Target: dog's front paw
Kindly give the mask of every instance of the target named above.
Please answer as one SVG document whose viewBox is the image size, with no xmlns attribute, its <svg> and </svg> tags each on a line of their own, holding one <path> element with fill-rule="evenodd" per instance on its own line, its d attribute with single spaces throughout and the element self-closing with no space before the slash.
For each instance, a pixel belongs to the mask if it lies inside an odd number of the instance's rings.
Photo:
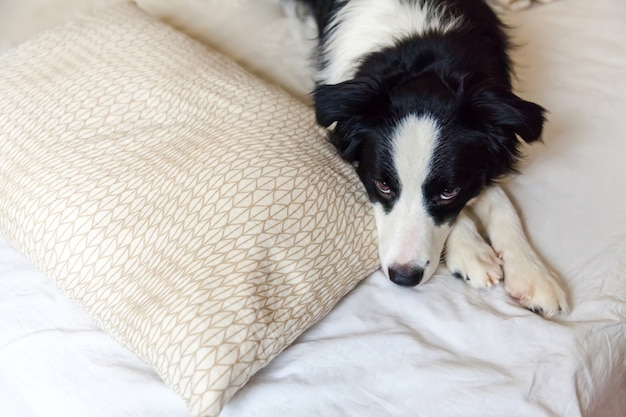
<svg viewBox="0 0 626 417">
<path fill-rule="evenodd" d="M 463 280 L 472 287 L 478 289 L 487 288 L 496 285 L 502 280 L 503 276 L 501 261 L 493 250 L 486 242 L 482 241 L 481 243 L 476 242 L 472 247 L 469 247 L 461 253 L 453 250 L 453 255 L 447 258 L 446 265 L 454 276 Z"/>
<path fill-rule="evenodd" d="M 518 251 L 520 252 L 504 253 L 504 286 L 507 293 L 525 307 L 530 310 L 547 318 L 552 317 L 561 312 L 567 312 L 568 308 L 566 294 L 559 283 L 557 278 L 538 258 L 533 252 Z"/>
<path fill-rule="evenodd" d="M 463 280 L 472 287 L 478 289 L 487 288 L 498 284 L 503 277 L 502 262 L 495 252 L 475 230 L 468 229 L 460 233 L 452 234 L 447 242 L 446 253 L 446 266 L 453 275 Z"/>
</svg>

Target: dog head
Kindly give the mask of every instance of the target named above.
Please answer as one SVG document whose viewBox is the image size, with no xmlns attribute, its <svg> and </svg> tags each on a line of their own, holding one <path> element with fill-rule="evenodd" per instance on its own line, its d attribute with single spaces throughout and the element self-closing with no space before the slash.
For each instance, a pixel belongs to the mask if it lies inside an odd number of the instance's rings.
<svg viewBox="0 0 626 417">
<path fill-rule="evenodd" d="M 484 187 L 513 170 L 519 155 L 520 138 L 527 142 L 536 141 L 541 135 L 545 112 L 540 106 L 520 99 L 505 86 L 483 82 L 475 82 L 468 76 L 448 75 L 436 70 L 427 70 L 405 79 L 389 81 L 379 81 L 370 77 L 357 78 L 335 85 L 319 85 L 314 94 L 315 108 L 319 124 L 329 128 L 331 141 L 345 160 L 354 164 L 373 204 L 379 239 L 379 253 L 382 268 L 393 282 L 401 285 L 412 286 L 425 281 L 433 275 L 438 265 L 445 241 L 456 218 L 467 202 L 478 195 Z"/>
</svg>

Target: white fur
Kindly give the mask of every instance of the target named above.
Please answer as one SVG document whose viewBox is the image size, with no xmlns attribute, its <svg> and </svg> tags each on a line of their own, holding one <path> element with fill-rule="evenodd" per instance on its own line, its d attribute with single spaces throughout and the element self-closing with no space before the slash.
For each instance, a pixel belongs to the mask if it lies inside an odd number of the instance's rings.
<svg viewBox="0 0 626 417">
<path fill-rule="evenodd" d="M 437 226 L 431 216 L 427 213 L 422 191 L 422 185 L 429 171 L 430 158 L 433 152 L 439 129 L 434 119 L 427 117 L 410 116 L 403 120 L 394 133 L 392 138 L 395 167 L 400 185 L 401 191 L 398 199 L 390 212 L 386 213 L 380 204 L 374 204 L 374 210 L 379 238 L 379 252 L 383 271 L 387 272 L 389 267 L 407 266 L 424 268 L 423 283 L 430 278 L 438 266 L 442 249 L 450 229 L 447 225 Z"/>
<path fill-rule="evenodd" d="M 434 7 L 427 1 L 422 7 L 416 2 L 404 0 L 352 0 L 338 12 L 330 24 L 334 27 L 323 50 L 323 56 L 328 65 L 318 73 L 318 81 L 325 84 L 336 84 L 353 78 L 360 59 L 365 55 L 376 50 L 393 45 L 395 41 L 414 34 L 421 34 L 430 30 L 444 33 L 460 25 L 460 19 L 445 21 L 440 10 Z"/>
<path fill-rule="evenodd" d="M 472 204 L 471 208 L 483 224 L 494 250 L 499 254 L 503 264 L 505 290 L 527 308 L 541 312 L 546 317 L 550 317 L 562 311 L 567 311 L 568 307 L 565 293 L 562 289 L 554 273 L 547 268 L 532 248 L 526 237 L 519 217 L 513 205 L 502 189 L 497 186 L 492 186 L 483 191 Z M 468 258 L 480 256 L 475 246 L 465 246 L 465 249 L 461 248 L 462 256 Z M 454 232 L 451 237 L 455 236 Z"/>
<path fill-rule="evenodd" d="M 451 273 L 457 274 L 473 288 L 482 289 L 497 285 L 503 277 L 502 261 L 490 246 L 478 232 L 475 222 L 467 213 L 467 208 L 458 217 L 450 233 L 446 246 L 446 265 Z"/>
</svg>

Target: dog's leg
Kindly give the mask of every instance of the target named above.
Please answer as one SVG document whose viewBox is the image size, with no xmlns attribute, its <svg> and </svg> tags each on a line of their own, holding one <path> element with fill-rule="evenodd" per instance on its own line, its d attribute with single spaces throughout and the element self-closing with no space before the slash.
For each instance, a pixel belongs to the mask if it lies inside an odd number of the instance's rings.
<svg viewBox="0 0 626 417">
<path fill-rule="evenodd" d="M 475 222 L 467 213 L 467 208 L 458 217 L 451 231 L 446 243 L 446 266 L 451 273 L 458 278 L 462 279 L 470 286 L 478 289 L 490 287 L 499 283 L 503 276 L 501 261 L 492 248 L 478 232 Z"/>
<path fill-rule="evenodd" d="M 504 278 L 504 286 L 506 291 L 528 309 L 547 317 L 553 316 L 561 311 L 567 311 L 566 296 L 559 283 L 554 273 L 547 268 L 533 249 L 526 237 L 519 217 L 513 205 L 500 186 L 493 186 L 487 188 L 472 204 L 472 209 L 483 224 L 492 246 L 500 256 L 503 262 Z"/>
</svg>

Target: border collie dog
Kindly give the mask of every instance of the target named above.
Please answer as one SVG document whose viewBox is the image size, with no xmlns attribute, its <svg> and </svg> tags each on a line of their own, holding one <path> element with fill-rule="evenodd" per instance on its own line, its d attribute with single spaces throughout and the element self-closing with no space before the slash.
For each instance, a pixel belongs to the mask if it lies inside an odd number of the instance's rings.
<svg viewBox="0 0 626 417">
<path fill-rule="evenodd" d="M 520 140 L 531 143 L 540 138 L 544 121 L 544 108 L 515 96 L 511 89 L 511 64 L 507 51 L 509 43 L 501 22 L 483 0 L 297 0 L 295 5 L 314 18 L 318 31 L 316 87 L 313 96 L 318 123 L 328 129 L 330 139 L 344 159 L 354 165 L 373 205 L 379 238 L 379 253 L 382 269 L 395 284 L 413 286 L 426 281 L 434 274 L 446 244 L 446 263 L 451 272 L 477 289 L 492 286 L 503 278 L 506 291 L 527 308 L 549 317 L 567 308 L 566 297 L 553 274 L 541 261 L 528 243 L 514 207 L 495 181 L 513 171 L 519 155 Z M 490 244 L 479 233 L 474 220 L 481 222 Z"/>
</svg>

